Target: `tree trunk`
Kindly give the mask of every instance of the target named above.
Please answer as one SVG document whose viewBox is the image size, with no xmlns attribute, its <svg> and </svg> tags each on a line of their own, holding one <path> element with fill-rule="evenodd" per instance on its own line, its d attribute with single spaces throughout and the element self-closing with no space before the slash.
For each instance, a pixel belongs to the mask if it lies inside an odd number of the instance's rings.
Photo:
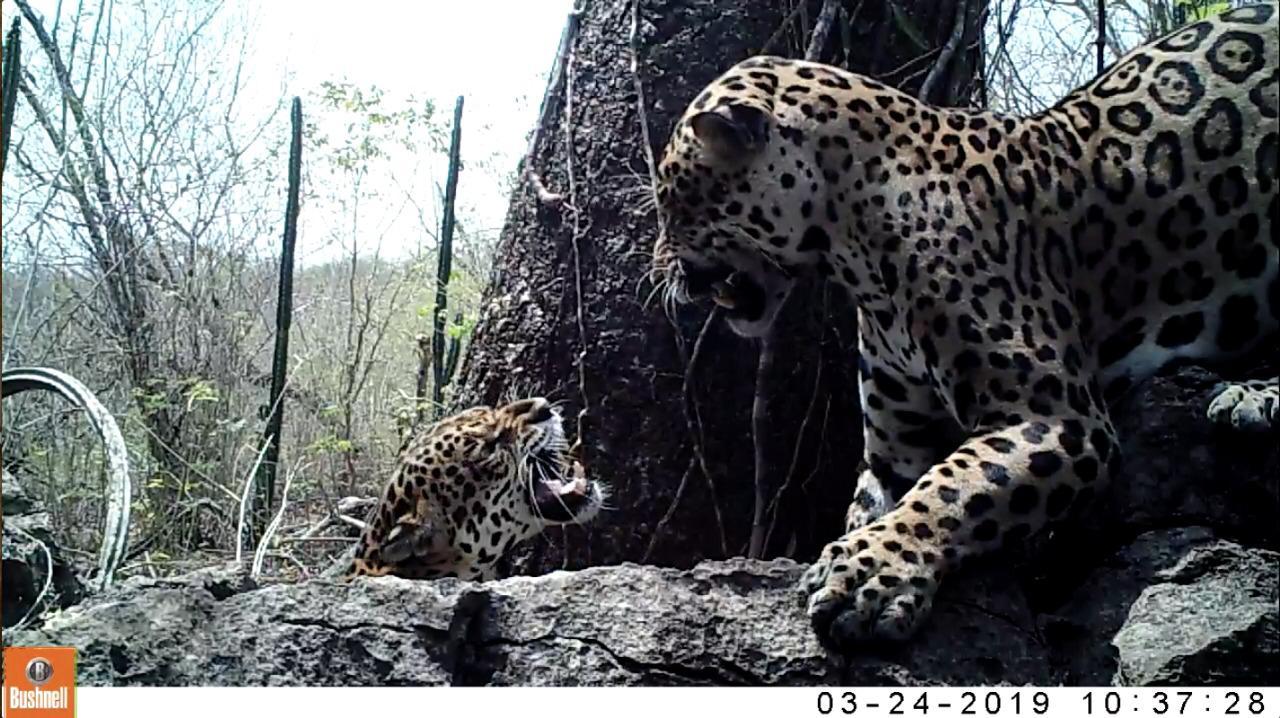
<svg viewBox="0 0 1280 718">
<path fill-rule="evenodd" d="M 632 48 L 633 6 L 631 0 L 589 0 L 578 18 L 546 98 L 541 125 L 526 161 L 527 183 L 512 199 L 481 317 L 461 369 L 456 408 L 538 394 L 563 402 L 569 423 L 583 407 L 582 454 L 588 471 L 611 486 L 610 510 L 588 527 L 548 533 L 512 559 L 512 570 L 529 572 L 631 561 L 686 567 L 702 559 L 746 554 L 762 493 L 765 557 L 788 555 L 807 560 L 841 532 L 861 453 L 854 310 L 843 294 L 818 285 L 799 288 L 781 315 L 756 401 L 758 344 L 736 336 L 704 307 L 682 307 L 673 324 L 647 296 L 652 288 L 645 278 L 657 231 L 641 118 L 656 157 L 689 100 L 730 65 L 756 53 L 803 56 L 822 2 L 792 8 L 786 4 L 727 0 L 642 0 L 634 43 L 643 98 L 638 98 Z M 940 49 L 954 34 L 952 24 L 932 19 L 956 17 L 956 1 L 897 5 L 909 11 L 894 17 L 886 3 L 844 2 L 819 58 L 880 76 L 923 54 L 918 39 Z M 958 75 L 977 64 L 963 42 L 945 72 L 946 88 L 973 86 Z M 903 72 L 913 93 L 933 63 L 927 56 Z M 971 0 L 967 18 L 981 18 L 984 2 Z"/>
</svg>

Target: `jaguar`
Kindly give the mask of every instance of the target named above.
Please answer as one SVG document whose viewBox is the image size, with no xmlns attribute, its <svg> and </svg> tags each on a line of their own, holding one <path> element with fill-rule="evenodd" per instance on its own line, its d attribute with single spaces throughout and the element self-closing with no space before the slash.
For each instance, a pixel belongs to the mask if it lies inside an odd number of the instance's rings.
<svg viewBox="0 0 1280 718">
<path fill-rule="evenodd" d="M 710 298 L 742 337 L 764 336 L 798 281 L 814 278 L 844 287 L 856 308 L 864 461 L 851 487 L 844 535 L 827 544 L 800 581 L 807 613 L 824 645 L 846 648 L 869 640 L 906 640 L 926 621 L 940 583 L 964 562 L 1026 539 L 1053 522 L 1087 509 L 1117 470 L 1121 451 L 1110 411 L 1118 397 L 1174 360 L 1213 361 L 1246 356 L 1277 330 L 1280 312 L 1277 176 L 1278 126 L 1277 7 L 1275 2 L 1242 7 L 1179 28 L 1128 53 L 1094 79 L 1042 112 L 1022 117 L 985 110 L 932 106 L 873 79 L 821 64 L 766 55 L 745 59 L 704 88 L 678 120 L 656 170 L 660 228 L 651 264 L 670 307 Z M 1206 408 L 1207 419 L 1262 437 L 1278 425 L 1277 380 L 1266 378 L 1225 383 Z M 956 441 L 941 448 L 935 438 L 949 433 Z"/>
<path fill-rule="evenodd" d="M 391 575 L 411 579 L 455 577 L 474 581 L 495 578 L 499 560 L 519 544 L 551 526 L 591 522 L 605 503 L 608 488 L 602 483 L 588 480 L 581 464 L 571 457 L 560 411 L 544 397 L 525 398 L 497 408 L 479 405 L 444 419 L 411 437 L 400 452 L 396 467 L 377 504 L 372 508 L 344 578 Z"/>
</svg>

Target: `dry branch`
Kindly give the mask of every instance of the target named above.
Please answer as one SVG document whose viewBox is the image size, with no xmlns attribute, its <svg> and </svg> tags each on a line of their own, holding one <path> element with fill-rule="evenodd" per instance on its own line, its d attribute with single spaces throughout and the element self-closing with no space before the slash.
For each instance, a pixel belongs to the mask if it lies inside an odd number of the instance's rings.
<svg viewBox="0 0 1280 718">
<path fill-rule="evenodd" d="M 917 97 L 924 102 L 930 102 L 931 93 L 935 85 L 948 71 L 954 56 L 966 31 L 968 23 L 968 0 L 957 0 L 954 22 L 951 33 L 922 84 Z M 943 98 L 944 102 L 950 98 Z"/>
<path fill-rule="evenodd" d="M 571 49 L 577 37 L 581 12 L 576 8 L 568 14 L 565 27 L 562 32 L 555 59 L 552 66 L 539 110 L 538 119 L 530 138 L 523 161 L 522 175 L 533 189 L 541 205 L 549 207 L 559 207 L 564 201 L 564 195 L 548 190 L 541 176 L 534 168 L 534 157 L 543 129 L 547 126 L 552 99 L 560 89 Z"/>
<path fill-rule="evenodd" d="M 701 413 L 694 391 L 693 384 L 694 371 L 709 329 L 719 315 L 720 309 L 716 305 L 704 321 L 686 363 L 682 385 L 684 417 L 691 439 L 693 453 L 707 482 L 713 511 L 716 521 L 721 552 L 723 557 L 728 557 L 729 553 L 727 537 L 715 481 L 704 452 L 705 438 Z"/>
<path fill-rule="evenodd" d="M 800 0 L 790 12 L 775 31 L 766 41 L 758 54 L 771 54 L 777 41 L 780 39 L 788 27 L 792 25 L 806 7 L 804 0 Z"/>
<path fill-rule="evenodd" d="M 584 233 L 582 222 L 583 209 L 577 205 L 577 188 L 574 169 L 573 108 L 573 68 L 575 56 L 576 32 L 566 48 L 564 67 L 564 136 L 565 169 L 568 186 L 568 208 L 572 214 L 571 240 L 574 274 L 575 300 L 575 320 L 578 333 L 579 349 L 576 356 L 578 386 L 581 402 L 581 407 L 577 417 L 576 443 L 571 450 L 575 458 L 585 467 L 587 463 L 585 455 L 584 422 L 590 411 L 590 405 L 586 385 L 586 372 L 587 340 L 583 307 L 583 288 L 581 258 L 581 239 Z M 576 7 L 571 17 L 577 18 L 582 10 Z"/>
<path fill-rule="evenodd" d="M 766 528 L 764 522 L 766 503 L 766 485 L 769 469 L 765 448 L 765 443 L 770 433 L 768 425 L 768 402 L 771 388 L 768 380 L 774 357 L 774 333 L 771 329 L 760 340 L 755 389 L 751 417 L 755 464 L 753 517 L 747 558 L 762 558 Z"/>
<path fill-rule="evenodd" d="M 839 0 L 825 0 L 817 19 L 811 38 L 805 53 L 805 59 L 811 61 L 818 61 L 822 52 L 825 47 L 840 5 Z"/>
<path fill-rule="evenodd" d="M 653 530 L 648 544 L 640 562 L 644 564 L 648 564 L 660 538 L 674 516 L 687 488 L 690 477 L 698 465 L 698 457 L 695 455 L 690 458 L 670 505 Z"/>
</svg>

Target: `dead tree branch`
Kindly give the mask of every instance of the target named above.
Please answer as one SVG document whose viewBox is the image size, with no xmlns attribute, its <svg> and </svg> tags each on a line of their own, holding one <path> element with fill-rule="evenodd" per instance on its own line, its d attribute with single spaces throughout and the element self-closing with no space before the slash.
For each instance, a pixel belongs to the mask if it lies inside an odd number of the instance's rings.
<svg viewBox="0 0 1280 718">
<path fill-rule="evenodd" d="M 820 353 L 816 364 L 815 377 L 808 405 L 802 422 L 797 433 L 790 464 L 784 480 L 776 492 L 768 507 L 769 525 L 764 538 L 764 545 L 768 545 L 776 525 L 781 498 L 789 490 L 793 483 L 805 437 L 816 406 L 822 385 L 823 367 L 824 363 Z"/>
<path fill-rule="evenodd" d="M 577 417 L 577 437 L 575 447 L 571 450 L 585 468 L 587 462 L 583 453 L 585 445 L 583 434 L 584 422 L 590 411 L 586 374 L 587 338 L 583 308 L 583 288 L 581 258 L 581 238 L 584 232 L 582 221 L 583 208 L 577 205 L 577 189 L 574 169 L 573 106 L 573 68 L 575 56 L 576 32 L 575 37 L 568 45 L 564 68 L 565 77 L 564 90 L 564 108 L 565 160 L 568 189 L 568 208 L 572 214 L 571 242 L 573 259 L 575 295 L 575 320 L 578 333 L 579 349 L 576 357 L 578 388 L 582 405 Z M 574 18 L 581 14 L 581 8 L 575 8 Z"/>
<path fill-rule="evenodd" d="M 939 54 L 938 58 L 926 76 L 918 93 L 918 99 L 924 102 L 930 102 L 933 88 L 947 73 L 957 49 L 959 47 L 968 25 L 968 0 L 957 0 L 954 22 L 950 36 Z"/>
<path fill-rule="evenodd" d="M 769 331 L 761 338 L 758 358 L 755 389 L 752 407 L 752 431 L 755 461 L 753 518 L 747 558 L 762 558 L 763 554 L 765 534 L 766 486 L 769 470 L 765 447 L 765 443 L 770 434 L 768 423 L 768 404 L 770 391 L 769 376 L 774 361 L 774 331 Z"/>
<path fill-rule="evenodd" d="M 818 61 L 823 50 L 827 43 L 833 23 L 840 5 L 839 0 L 825 0 L 817 19 L 811 38 L 805 53 L 805 59 L 809 61 Z"/>
<path fill-rule="evenodd" d="M 770 37 L 766 41 L 758 54 L 771 54 L 775 45 L 781 38 L 788 27 L 792 25 L 800 14 L 806 8 L 806 3 L 803 1 L 797 2 L 795 6 Z"/>
<path fill-rule="evenodd" d="M 641 564 L 648 564 L 660 538 L 674 516 L 679 505 L 685 493 L 691 475 L 698 465 L 698 458 L 696 454 L 691 457 L 683 474 L 671 503 L 666 511 L 655 527 L 645 551 L 641 559 Z"/>
<path fill-rule="evenodd" d="M 548 77 L 548 83 L 541 102 L 537 122 L 531 135 L 523 162 L 522 175 L 534 191 L 541 205 L 551 207 L 559 207 L 564 201 L 564 196 L 548 189 L 540 175 L 534 168 L 534 155 L 543 130 L 547 126 L 552 98 L 560 91 L 572 46 L 576 40 L 581 15 L 581 11 L 576 8 L 568 14 L 565 27 L 562 33 L 556 56 Z"/>
<path fill-rule="evenodd" d="M 684 410 L 686 425 L 692 438 L 692 451 L 707 482 L 711 504 L 716 521 L 722 556 L 729 557 L 729 551 L 726 532 L 721 510 L 716 484 L 705 455 L 705 434 L 699 406 L 694 390 L 693 381 L 696 366 L 709 329 L 719 315 L 719 307 L 714 307 L 702 325 L 686 363 L 683 382 Z"/>
</svg>

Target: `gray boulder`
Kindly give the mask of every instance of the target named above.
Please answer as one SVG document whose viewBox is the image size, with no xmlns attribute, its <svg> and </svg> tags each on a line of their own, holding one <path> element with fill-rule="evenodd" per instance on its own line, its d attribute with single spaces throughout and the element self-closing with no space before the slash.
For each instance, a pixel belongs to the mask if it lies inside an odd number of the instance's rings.
<svg viewBox="0 0 1280 718">
<path fill-rule="evenodd" d="M 1157 571 L 1154 583 L 1145 588 L 1129 610 L 1127 619 L 1111 641 L 1118 651 L 1119 669 L 1115 682 L 1125 685 L 1275 685 L 1280 682 L 1280 625 L 1276 619 L 1280 600 L 1280 553 L 1259 549 L 1250 550 L 1223 540 L 1191 546 L 1174 566 Z"/>
<path fill-rule="evenodd" d="M 1277 606 L 1280 449 L 1271 437 L 1238 437 L 1208 424 L 1202 410 L 1218 378 L 1202 369 L 1186 368 L 1149 381 L 1116 409 L 1125 443 L 1124 471 L 1099 507 L 1018 552 L 1003 554 L 947 580 L 929 623 L 912 642 L 897 646 L 867 646 L 851 656 L 828 657 L 814 639 L 793 587 L 804 567 L 788 560 L 704 562 L 688 570 L 626 564 L 476 584 L 451 580 L 362 579 L 349 585 L 323 580 L 260 587 L 225 568 L 168 579 L 134 578 L 78 604 L 58 601 L 36 626 L 3 633 L 7 645 L 67 644 L 79 648 L 81 680 L 88 685 L 1020 685 L 1280 684 Z M 27 566 L 43 565 L 11 537 L 9 515 L 5 515 L 6 625 L 11 592 L 9 556 Z"/>
<path fill-rule="evenodd" d="M 41 612 L 54 607 L 66 607 L 74 604 L 85 595 L 86 589 L 75 568 L 55 541 L 48 514 L 36 499 L 28 494 L 21 484 L 6 470 L 3 474 L 3 535 L 0 545 L 3 560 L 0 564 L 0 583 L 3 587 L 3 626 L 6 630 L 24 621 L 28 623 L 38 620 Z"/>
<path fill-rule="evenodd" d="M 1068 684 L 1105 685 L 1229 684 L 1234 685 L 1275 684 L 1280 678 L 1280 638 L 1277 634 L 1279 555 L 1262 548 L 1251 549 L 1218 538 L 1206 527 L 1191 527 L 1148 532 L 1106 559 L 1057 612 L 1040 616 L 1041 627 L 1051 652 L 1062 659 L 1063 681 Z"/>
<path fill-rule="evenodd" d="M 793 587 L 803 567 L 787 560 L 706 562 L 688 571 L 625 565 L 476 584 L 453 580 L 410 581 L 394 578 L 362 579 L 348 585 L 322 581 L 258 587 L 229 571 L 211 570 L 175 579 L 138 578 L 46 620 L 39 629 L 5 634 L 9 645 L 69 644 L 80 649 L 80 680 L 87 685 L 810 685 L 829 683 L 919 685 L 990 683 L 1019 684 L 1049 682 L 1047 655 L 1036 639 L 1031 615 L 1016 598 L 997 588 L 1008 576 L 980 576 L 956 586 L 939 600 L 934 627 L 914 645 L 836 663 L 828 659 L 813 637 Z"/>
</svg>

